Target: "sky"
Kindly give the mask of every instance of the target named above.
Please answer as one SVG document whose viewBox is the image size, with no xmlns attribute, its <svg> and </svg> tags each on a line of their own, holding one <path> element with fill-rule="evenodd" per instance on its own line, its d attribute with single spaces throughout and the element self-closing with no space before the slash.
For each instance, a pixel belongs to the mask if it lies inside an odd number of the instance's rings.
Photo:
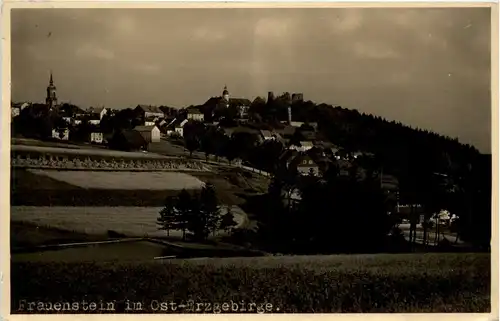
<svg viewBox="0 0 500 321">
<path fill-rule="evenodd" d="M 398 121 L 413 127 L 428 129 L 473 145 L 483 152 L 491 152 L 490 8 L 325 8 L 227 9 L 14 9 L 11 13 L 11 69 L 12 101 L 44 102 L 51 69 L 60 102 L 70 102 L 82 107 L 102 106 L 119 109 L 143 104 L 182 107 L 201 104 L 213 96 L 219 96 L 226 84 L 232 97 L 252 99 L 272 91 L 277 95 L 286 92 L 302 92 L 305 100 L 336 105 Z"/>
</svg>

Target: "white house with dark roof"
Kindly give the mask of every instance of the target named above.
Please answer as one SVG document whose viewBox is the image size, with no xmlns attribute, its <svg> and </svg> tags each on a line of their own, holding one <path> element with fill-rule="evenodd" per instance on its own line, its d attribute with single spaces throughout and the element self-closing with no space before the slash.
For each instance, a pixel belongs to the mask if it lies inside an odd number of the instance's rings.
<svg viewBox="0 0 500 321">
<path fill-rule="evenodd" d="M 134 109 L 141 117 L 145 118 L 152 117 L 157 117 L 161 118 L 164 117 L 164 113 L 160 108 L 156 106 L 146 105 L 139 105 Z"/>
<path fill-rule="evenodd" d="M 188 108 L 186 109 L 187 113 L 187 119 L 192 120 L 200 121 L 203 122 L 204 120 L 204 114 L 197 108 Z"/>
<path fill-rule="evenodd" d="M 160 142 L 161 133 L 157 126 L 153 125 L 155 126 L 137 126 L 132 130 L 139 132 L 146 142 L 150 143 L 151 142 Z"/>
<path fill-rule="evenodd" d="M 98 119 L 100 120 L 107 114 L 108 110 L 104 107 L 91 107 L 87 109 L 85 113 L 93 119 Z"/>
<path fill-rule="evenodd" d="M 89 141 L 92 143 L 97 143 L 99 144 L 103 142 L 104 138 L 104 136 L 102 132 L 98 130 L 93 130 L 95 131 L 91 131 L 89 135 Z"/>
<path fill-rule="evenodd" d="M 163 126 L 164 130 L 164 133 L 169 136 L 171 136 L 175 134 L 177 134 L 182 137 L 183 137 L 183 129 L 184 125 L 190 120 L 186 119 L 175 118 Z"/>
</svg>

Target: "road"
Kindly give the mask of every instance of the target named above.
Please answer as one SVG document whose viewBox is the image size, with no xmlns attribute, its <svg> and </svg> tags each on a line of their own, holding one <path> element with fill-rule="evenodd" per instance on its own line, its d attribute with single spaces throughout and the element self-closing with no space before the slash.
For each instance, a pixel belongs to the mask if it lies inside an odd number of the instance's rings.
<svg viewBox="0 0 500 321">
<path fill-rule="evenodd" d="M 445 238 L 452 243 L 455 243 L 456 238 L 456 234 L 451 233 L 446 231 L 447 232 L 441 233 L 440 234 L 440 240 L 442 240 L 444 236 L 444 238 Z M 399 227 L 403 232 L 403 235 L 404 233 L 406 239 L 409 239 L 410 228 L 410 224 L 406 224 L 400 224 Z M 427 238 L 429 241 L 429 245 L 434 245 L 434 241 L 436 236 L 435 229 L 436 228 L 434 228 L 430 230 L 429 229 Z M 423 243 L 423 230 L 419 224 L 417 227 L 416 235 L 416 239 L 418 243 Z M 457 243 L 461 245 L 465 243 L 463 241 L 459 239 Z"/>
</svg>

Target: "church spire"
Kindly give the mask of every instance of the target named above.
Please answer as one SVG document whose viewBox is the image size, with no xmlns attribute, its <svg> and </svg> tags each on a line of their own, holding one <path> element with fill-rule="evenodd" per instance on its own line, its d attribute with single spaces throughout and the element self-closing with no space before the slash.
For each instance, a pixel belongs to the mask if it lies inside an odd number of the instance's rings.
<svg viewBox="0 0 500 321">
<path fill-rule="evenodd" d="M 57 106 L 57 100 L 56 87 L 54 86 L 53 77 L 52 71 L 51 70 L 50 75 L 49 85 L 47 88 L 47 92 L 46 103 L 49 110 L 51 110 L 55 107 Z"/>
<path fill-rule="evenodd" d="M 226 85 L 225 84 L 224 89 L 222 95 L 224 100 L 227 102 L 229 102 L 229 92 Z"/>
</svg>

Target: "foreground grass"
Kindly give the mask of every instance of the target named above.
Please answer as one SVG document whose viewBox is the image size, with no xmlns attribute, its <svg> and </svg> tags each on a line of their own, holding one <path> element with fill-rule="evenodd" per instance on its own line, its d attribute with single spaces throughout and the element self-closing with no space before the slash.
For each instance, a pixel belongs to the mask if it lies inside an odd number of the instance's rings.
<svg viewBox="0 0 500 321">
<path fill-rule="evenodd" d="M 190 300 L 197 302 L 220 302 L 239 301 L 263 303 L 269 302 L 281 312 L 490 312 L 490 256 L 486 254 L 421 254 L 381 255 L 357 255 L 215 259 L 173 260 L 160 263 L 148 261 L 122 264 L 114 263 L 99 264 L 93 263 L 66 264 L 62 263 L 11 263 L 12 313 L 18 313 L 19 300 L 52 302 L 116 300 L 116 312 L 123 312 L 125 299 L 144 303 L 142 313 L 155 312 L 150 309 L 151 300 L 180 302 Z"/>
</svg>

